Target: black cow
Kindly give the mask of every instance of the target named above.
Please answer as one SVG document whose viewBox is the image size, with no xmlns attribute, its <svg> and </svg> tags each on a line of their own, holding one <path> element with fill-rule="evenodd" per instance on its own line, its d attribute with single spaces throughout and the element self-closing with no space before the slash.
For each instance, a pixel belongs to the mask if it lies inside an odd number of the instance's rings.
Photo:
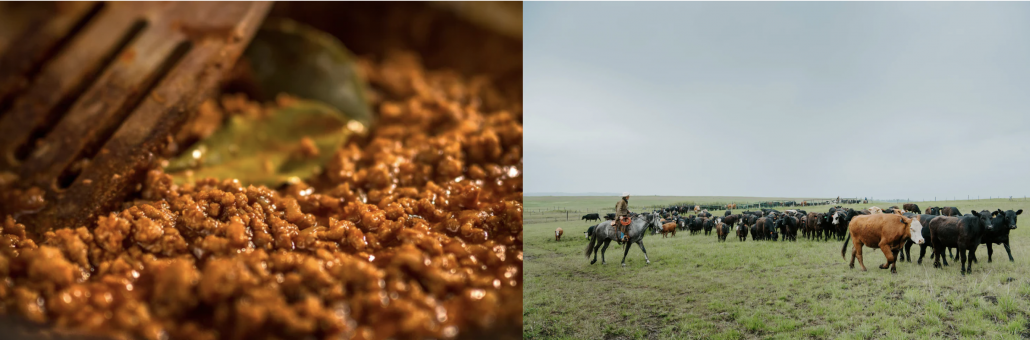
<svg viewBox="0 0 1030 340">
<path fill-rule="evenodd" d="M 930 215 L 941 215 L 941 208 L 937 207 L 930 207 L 926 209 L 924 213 Z"/>
<path fill-rule="evenodd" d="M 695 216 L 690 227 L 690 234 L 693 235 L 700 233 L 704 225 L 704 223 L 706 219 L 703 217 L 699 217 Z"/>
<path fill-rule="evenodd" d="M 944 207 L 940 209 L 940 214 L 944 216 L 954 216 L 952 217 L 962 216 L 962 215 L 958 209 L 959 208 L 953 207 Z"/>
<path fill-rule="evenodd" d="M 704 225 L 704 235 L 706 236 L 710 235 L 712 231 L 716 224 L 716 223 L 715 219 L 709 218 L 705 220 Z"/>
<path fill-rule="evenodd" d="M 766 234 L 767 236 L 765 224 L 767 223 L 767 217 L 763 217 L 757 219 L 751 227 L 752 240 L 754 241 L 766 239 Z"/>
<path fill-rule="evenodd" d="M 765 230 L 768 240 L 777 241 L 779 237 L 779 233 L 777 229 L 777 226 L 782 219 L 780 216 L 773 214 L 768 219 L 765 226 L 766 230 Z"/>
<path fill-rule="evenodd" d="M 596 225 L 591 225 L 587 230 L 585 233 L 586 238 L 589 239 L 590 235 L 593 234 L 594 228 L 595 230 Z"/>
<path fill-rule="evenodd" d="M 831 211 L 827 213 L 823 213 L 821 217 L 818 222 L 818 224 L 816 236 L 817 240 L 821 239 L 824 241 L 829 241 L 834 233 L 836 232 L 836 227 L 833 223 L 833 216 L 834 212 L 832 208 Z"/>
<path fill-rule="evenodd" d="M 730 210 L 726 210 L 728 211 L 725 211 L 724 216 L 728 216 L 732 215 L 732 212 Z"/>
<path fill-rule="evenodd" d="M 600 219 L 600 217 L 598 213 L 590 213 L 592 214 L 587 214 L 582 216 L 581 220 L 592 221 L 599 221 Z"/>
<path fill-rule="evenodd" d="M 987 246 L 988 252 L 988 263 L 992 262 L 993 244 L 1002 244 L 1008 255 L 1011 262 L 1014 262 L 1009 245 L 1009 236 L 1010 230 L 1016 229 L 1017 215 L 1021 214 L 1023 210 L 1014 211 L 1010 210 L 1004 212 L 999 209 L 992 214 L 993 217 L 992 222 L 993 228 L 985 233 L 981 241 Z M 973 259 L 975 261 L 975 253 Z"/>
<path fill-rule="evenodd" d="M 727 215 L 723 218 L 723 222 L 731 227 L 735 226 L 741 218 L 741 215 L 737 214 L 739 215 Z"/>
<path fill-rule="evenodd" d="M 984 210 L 979 213 L 974 210 L 969 214 L 959 217 L 943 216 L 934 218 L 930 224 L 931 241 L 934 247 L 934 267 L 941 268 L 940 259 L 943 255 L 945 247 L 956 247 L 961 261 L 961 274 L 964 275 L 971 270 L 973 256 L 985 233 L 993 229 L 990 211 Z"/>
<path fill-rule="evenodd" d="M 903 209 L 909 212 L 922 213 L 922 211 L 917 204 L 907 203 L 902 205 Z"/>
<path fill-rule="evenodd" d="M 785 241 L 796 241 L 798 221 L 796 217 L 791 216 L 787 216 L 777 221 L 780 224 L 779 229 L 783 236 Z"/>
<path fill-rule="evenodd" d="M 837 223 L 835 227 L 836 236 L 838 241 L 844 241 L 847 234 L 850 222 L 854 217 L 859 215 L 858 212 L 853 209 L 849 208 L 838 209 Z M 831 225 L 833 218 L 831 215 Z"/>
<path fill-rule="evenodd" d="M 929 226 L 931 221 L 939 215 L 905 213 L 904 216 L 911 218 L 917 218 L 922 226 L 921 232 L 922 236 L 925 240 L 931 240 L 931 236 Z M 906 260 L 911 263 L 911 256 L 910 249 L 915 243 L 909 239 L 899 252 L 898 257 L 899 261 Z M 926 242 L 920 246 L 920 253 L 916 264 L 921 264 L 926 252 L 926 248 L 932 246 L 931 242 Z M 948 256 L 943 258 L 943 264 L 947 266 L 947 257 L 951 257 L 953 248 L 949 247 L 948 250 Z"/>
<path fill-rule="evenodd" d="M 930 240 L 930 222 L 936 215 L 905 212 L 903 216 L 910 218 L 919 218 L 919 224 L 924 227 L 921 233 L 924 239 Z M 906 240 L 898 253 L 898 261 L 908 261 L 908 263 L 912 263 L 912 245 L 917 243 L 910 240 Z M 930 241 L 919 245 L 919 259 L 915 264 L 922 265 L 923 263 L 923 259 L 926 255 L 926 247 L 931 246 Z M 948 258 L 954 258 L 952 250 L 955 247 L 948 247 L 948 257 L 942 258 L 943 262 L 945 262 L 945 266 L 948 266 Z M 931 253 L 929 257 L 933 257 L 933 253 Z M 976 261 L 974 253 L 973 261 Z"/>
<path fill-rule="evenodd" d="M 684 230 L 688 229 L 690 225 L 692 219 L 688 217 L 684 217 L 681 216 L 677 217 L 677 229 L 681 231 Z"/>
<path fill-rule="evenodd" d="M 605 215 L 605 219 L 608 220 L 615 220 L 615 213 L 608 213 Z"/>
</svg>

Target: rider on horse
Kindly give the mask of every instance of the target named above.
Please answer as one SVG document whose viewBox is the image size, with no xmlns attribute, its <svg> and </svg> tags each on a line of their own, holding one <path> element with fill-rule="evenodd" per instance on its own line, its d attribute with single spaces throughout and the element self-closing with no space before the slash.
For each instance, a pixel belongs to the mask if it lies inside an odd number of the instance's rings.
<svg viewBox="0 0 1030 340">
<path fill-rule="evenodd" d="M 630 212 L 628 209 L 629 192 L 624 192 L 621 199 L 617 202 L 615 210 L 616 210 L 616 217 L 612 224 L 617 227 L 622 236 L 622 241 L 625 242 L 629 241 L 628 228 L 628 222 L 630 219 Z"/>
</svg>

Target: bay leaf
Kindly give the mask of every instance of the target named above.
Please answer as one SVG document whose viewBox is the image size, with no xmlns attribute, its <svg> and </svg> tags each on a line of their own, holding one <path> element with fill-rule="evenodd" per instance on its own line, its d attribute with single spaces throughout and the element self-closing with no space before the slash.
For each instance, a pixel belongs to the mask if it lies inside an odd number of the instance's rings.
<svg viewBox="0 0 1030 340">
<path fill-rule="evenodd" d="M 348 117 L 367 125 L 371 124 L 372 112 L 366 98 L 364 84 L 359 77 L 354 55 L 334 36 L 298 22 L 282 18 L 271 18 L 265 21 L 244 53 L 243 57 L 257 86 L 258 93 L 253 96 L 259 100 L 270 101 L 283 92 L 299 97 L 323 102 L 338 109 Z"/>
<path fill-rule="evenodd" d="M 331 106 L 318 102 L 299 99 L 288 104 L 273 109 L 267 117 L 253 118 L 233 116 L 222 127 L 207 138 L 194 145 L 179 156 L 169 161 L 164 171 L 172 175 L 177 185 L 209 177 L 220 179 L 237 179 L 244 185 L 254 184 L 274 187 L 286 182 L 310 178 L 318 173 L 340 145 L 355 131 L 348 127 L 346 116 Z M 317 156 L 304 151 L 303 138 L 309 138 L 317 150 Z"/>
</svg>

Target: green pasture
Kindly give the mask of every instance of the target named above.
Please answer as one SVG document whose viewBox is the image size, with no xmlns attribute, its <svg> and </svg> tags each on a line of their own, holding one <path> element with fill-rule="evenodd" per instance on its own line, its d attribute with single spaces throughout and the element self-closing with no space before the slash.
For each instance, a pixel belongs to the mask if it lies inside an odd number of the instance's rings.
<svg viewBox="0 0 1030 340">
<path fill-rule="evenodd" d="M 592 264 L 583 256 L 587 242 L 583 233 L 590 223 L 578 221 L 578 216 L 571 221 L 527 223 L 524 228 L 524 339 L 920 339 L 937 338 L 1030 339 L 1030 223 L 1021 221 L 1011 235 L 1014 263 L 1008 261 L 1002 246 L 995 246 L 994 263 L 987 263 L 987 248 L 981 244 L 976 253 L 981 262 L 973 265 L 973 273 L 962 277 L 957 262 L 938 270 L 927 257 L 922 264 L 899 262 L 896 276 L 877 267 L 886 260 L 878 249 L 864 248 L 867 272 L 848 268 L 848 262 L 841 257 L 841 241 L 740 242 L 731 236 L 726 242 L 717 242 L 717 237 L 679 233 L 674 237 L 646 236 L 644 242 L 652 263 L 647 266 L 638 246 L 630 249 L 626 267 L 618 266 L 624 250 L 613 242 L 606 253 L 608 265 Z M 556 207 L 572 210 L 606 209 L 614 203 L 614 197 L 525 197 L 526 211 L 539 210 L 541 215 L 564 216 Z M 1021 209 L 1030 205 L 1022 200 L 997 199 L 968 201 L 916 202 L 923 209 L 931 205 L 957 207 L 965 213 L 972 209 Z M 631 208 L 687 201 L 730 201 L 725 197 L 643 197 L 632 197 Z M 859 209 L 875 205 L 883 208 L 900 203 L 873 203 L 846 206 Z M 560 227 L 566 232 L 561 242 L 554 242 L 554 229 Z M 775 198 L 731 198 L 761 202 Z M 825 211 L 829 205 L 805 209 L 809 211 Z M 918 258 L 918 246 L 912 247 Z"/>
</svg>

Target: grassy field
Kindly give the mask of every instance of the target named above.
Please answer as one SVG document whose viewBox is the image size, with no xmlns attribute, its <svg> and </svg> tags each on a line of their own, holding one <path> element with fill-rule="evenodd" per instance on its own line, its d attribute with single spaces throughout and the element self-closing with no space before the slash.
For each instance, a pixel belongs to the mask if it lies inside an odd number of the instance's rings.
<svg viewBox="0 0 1030 340">
<path fill-rule="evenodd" d="M 676 237 L 646 236 L 644 242 L 652 263 L 646 266 L 641 250 L 634 246 L 628 254 L 626 267 L 619 267 L 623 249 L 612 243 L 607 252 L 608 265 L 591 264 L 583 257 L 587 241 L 583 234 L 589 223 L 579 222 L 528 223 L 524 230 L 524 339 L 761 339 L 834 338 L 846 339 L 973 338 L 1006 339 L 1030 339 L 1030 223 L 1023 222 L 1011 235 L 1014 263 L 1008 261 L 1002 246 L 995 247 L 995 263 L 987 263 L 986 247 L 981 245 L 976 252 L 981 262 L 973 266 L 973 274 L 960 276 L 958 263 L 936 270 L 927 258 L 922 265 L 899 262 L 897 276 L 877 267 L 886 261 L 878 249 L 864 248 L 867 272 L 849 269 L 841 254 L 841 241 L 819 242 L 800 239 L 797 243 L 738 241 L 731 236 L 726 243 L 717 242 L 716 237 L 679 233 Z M 549 206 L 565 206 L 577 209 L 606 208 L 613 198 L 577 197 L 525 197 L 525 207 L 545 210 Z M 1023 209 L 1029 202 L 998 199 L 917 203 L 921 206 L 957 206 L 966 214 L 971 209 Z M 553 233 L 558 226 L 566 230 L 562 242 L 555 242 Z M 848 205 L 857 209 L 875 205 L 885 208 L 892 204 Z M 644 205 L 647 198 L 637 197 L 633 203 Z M 664 198 L 667 203 L 685 198 Z"/>
</svg>

